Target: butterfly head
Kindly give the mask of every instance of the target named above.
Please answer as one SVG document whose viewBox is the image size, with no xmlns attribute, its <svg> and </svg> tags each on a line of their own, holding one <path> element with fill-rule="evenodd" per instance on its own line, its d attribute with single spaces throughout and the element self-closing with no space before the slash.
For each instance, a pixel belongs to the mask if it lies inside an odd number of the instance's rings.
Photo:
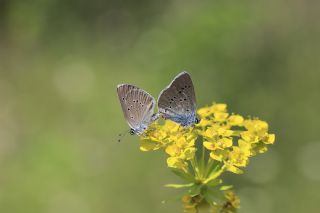
<svg viewBox="0 0 320 213">
<path fill-rule="evenodd" d="M 136 133 L 134 129 L 132 127 L 129 131 L 130 135 L 134 135 Z"/>
<path fill-rule="evenodd" d="M 196 116 L 195 120 L 195 124 L 199 124 L 201 120 L 201 119 Z"/>
</svg>

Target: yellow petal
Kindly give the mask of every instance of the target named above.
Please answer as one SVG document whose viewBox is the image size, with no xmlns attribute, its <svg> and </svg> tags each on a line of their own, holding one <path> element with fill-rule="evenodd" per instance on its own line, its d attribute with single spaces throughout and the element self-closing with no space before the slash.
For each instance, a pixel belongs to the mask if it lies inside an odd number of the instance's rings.
<svg viewBox="0 0 320 213">
<path fill-rule="evenodd" d="M 166 153 L 171 156 L 175 156 L 180 155 L 180 151 L 179 147 L 174 144 L 172 145 L 167 146 L 167 148 L 165 150 Z"/>
<path fill-rule="evenodd" d="M 237 174 L 241 174 L 244 172 L 242 170 L 230 164 L 226 164 L 226 169 L 231 172 Z"/>
<path fill-rule="evenodd" d="M 259 142 L 259 137 L 251 132 L 249 131 L 243 131 L 245 132 L 241 132 L 240 134 L 242 138 L 243 139 L 248 142 L 252 143 L 256 143 Z"/>
<path fill-rule="evenodd" d="M 227 108 L 227 105 L 223 103 L 219 103 L 212 105 L 212 111 L 219 112 L 225 112 Z"/>
<path fill-rule="evenodd" d="M 229 124 L 230 124 L 234 126 L 242 126 L 244 119 L 242 116 L 238 115 L 232 115 L 228 118 Z"/>
<path fill-rule="evenodd" d="M 197 126 L 204 127 L 210 125 L 212 122 L 210 120 L 203 118 L 202 118 L 199 123 L 198 125 L 197 123 Z"/>
<path fill-rule="evenodd" d="M 266 144 L 273 144 L 275 141 L 275 134 L 268 134 L 268 136 L 262 141 Z"/>
<path fill-rule="evenodd" d="M 214 150 L 216 151 L 212 151 L 210 154 L 210 157 L 215 160 L 220 161 L 222 161 L 225 157 L 225 152 L 224 154 L 223 150 Z"/>
<path fill-rule="evenodd" d="M 200 115 L 201 118 L 204 118 L 212 114 L 213 114 L 213 112 L 211 108 L 212 107 L 204 107 L 199 109 L 198 108 L 197 114 Z"/>
<path fill-rule="evenodd" d="M 203 142 L 204 147 L 208 149 L 209 150 L 216 150 L 217 148 L 214 143 L 205 141 L 206 142 Z"/>
<path fill-rule="evenodd" d="M 223 139 L 219 139 L 217 142 L 219 147 L 224 148 L 222 149 L 229 147 L 230 147 L 234 144 L 233 143 L 231 138 L 222 138 Z"/>
<path fill-rule="evenodd" d="M 224 112 L 216 112 L 214 113 L 215 121 L 219 122 L 223 122 L 226 121 L 227 118 L 229 114 Z"/>
</svg>

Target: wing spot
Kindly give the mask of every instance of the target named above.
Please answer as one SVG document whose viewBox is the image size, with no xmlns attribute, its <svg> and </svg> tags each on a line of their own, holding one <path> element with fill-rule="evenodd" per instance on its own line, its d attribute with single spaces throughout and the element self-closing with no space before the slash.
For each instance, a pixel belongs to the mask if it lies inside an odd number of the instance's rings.
<svg viewBox="0 0 320 213">
<path fill-rule="evenodd" d="M 185 101 L 188 99 L 184 98 L 184 102 Z"/>
<path fill-rule="evenodd" d="M 128 108 L 128 111 L 130 111 L 130 108 Z"/>
<path fill-rule="evenodd" d="M 183 91 L 179 91 L 179 94 L 183 93 L 181 92 Z"/>
<path fill-rule="evenodd" d="M 169 108 L 172 108 L 170 105 Z"/>
<path fill-rule="evenodd" d="M 174 101 L 172 98 L 169 100 Z"/>
<path fill-rule="evenodd" d="M 184 100 L 180 99 L 180 103 L 181 102 Z"/>
</svg>

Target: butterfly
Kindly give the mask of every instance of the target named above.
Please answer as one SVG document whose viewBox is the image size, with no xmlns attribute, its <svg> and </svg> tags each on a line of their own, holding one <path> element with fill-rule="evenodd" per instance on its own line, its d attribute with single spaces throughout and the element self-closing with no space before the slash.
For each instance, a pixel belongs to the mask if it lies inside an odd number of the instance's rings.
<svg viewBox="0 0 320 213">
<path fill-rule="evenodd" d="M 169 85 L 163 90 L 161 92 L 158 99 L 158 108 L 159 112 L 163 118 L 171 120 L 181 125 L 186 127 L 191 126 L 194 124 L 199 123 L 199 119 L 196 115 L 196 101 L 194 87 L 190 76 L 185 70 L 177 75 Z"/>
<path fill-rule="evenodd" d="M 154 109 L 156 102 L 154 98 L 150 94 L 143 90 L 133 85 L 125 84 L 119 84 L 117 87 L 117 91 L 122 110 L 127 121 L 130 127 L 130 134 L 135 134 L 140 135 L 147 129 L 150 124 L 158 118 L 158 114 L 154 114 Z"/>
</svg>

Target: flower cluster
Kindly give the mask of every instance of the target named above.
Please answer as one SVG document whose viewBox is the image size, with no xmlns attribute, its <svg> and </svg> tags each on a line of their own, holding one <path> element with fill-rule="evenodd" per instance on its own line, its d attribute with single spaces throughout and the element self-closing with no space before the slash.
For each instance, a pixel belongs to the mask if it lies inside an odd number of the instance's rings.
<svg viewBox="0 0 320 213">
<path fill-rule="evenodd" d="M 147 133 L 142 136 L 140 149 L 143 151 L 156 150 L 162 147 L 168 155 L 167 163 L 169 167 L 183 170 L 184 172 L 188 172 L 188 161 L 193 159 L 196 151 L 195 144 L 197 137 L 197 133 L 189 128 L 183 128 L 178 124 L 170 120 L 166 120 L 163 126 L 157 122 L 152 124 Z"/>
<path fill-rule="evenodd" d="M 240 115 L 228 113 L 226 104 L 215 104 L 211 106 L 199 109 L 198 112 L 202 119 L 199 125 L 198 134 L 202 136 L 204 140 L 203 144 L 206 149 L 210 151 L 210 157 L 215 160 L 223 163 L 226 170 L 239 174 L 243 171 L 238 167 L 243 167 L 247 166 L 249 158 L 257 154 L 267 151 L 267 147 L 266 145 L 275 143 L 275 134 L 268 134 L 268 124 L 264 121 L 254 118 L 245 119 Z"/>
<path fill-rule="evenodd" d="M 264 121 L 254 118 L 245 118 L 241 115 L 228 113 L 226 104 L 219 103 L 199 109 L 197 113 L 201 119 L 199 123 L 191 127 L 183 127 L 169 120 L 159 121 L 154 122 L 141 137 L 140 149 L 143 151 L 162 150 L 168 155 L 167 164 L 176 174 L 188 182 L 187 184 L 169 184 L 170 187 L 188 189 L 182 200 L 185 212 L 196 212 L 204 206 L 209 206 L 212 213 L 217 212 L 235 212 L 239 205 L 240 201 L 236 195 L 230 190 L 231 186 L 222 186 L 222 180 L 218 178 L 223 172 L 227 171 L 239 174 L 243 172 L 241 168 L 246 167 L 250 157 L 267 151 L 267 145 L 275 143 L 275 135 L 268 132 L 268 124 Z M 216 192 L 217 188 L 220 193 L 220 198 Z"/>
</svg>

